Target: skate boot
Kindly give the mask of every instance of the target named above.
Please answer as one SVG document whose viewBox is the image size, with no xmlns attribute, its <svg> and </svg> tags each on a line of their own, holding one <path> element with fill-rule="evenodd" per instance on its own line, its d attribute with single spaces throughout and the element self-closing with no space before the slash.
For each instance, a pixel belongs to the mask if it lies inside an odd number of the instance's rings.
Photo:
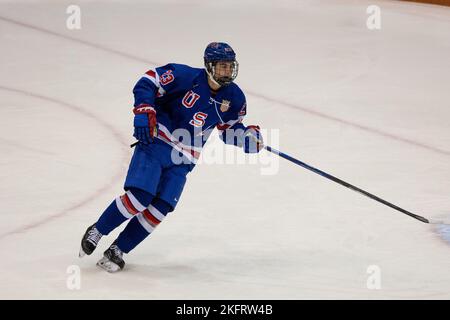
<svg viewBox="0 0 450 320">
<path fill-rule="evenodd" d="M 92 254 L 92 253 L 96 248 L 98 243 L 102 236 L 102 235 L 97 229 L 95 225 L 96 224 L 93 224 L 87 229 L 82 239 L 81 244 L 81 248 L 79 254 L 80 258 L 87 254 L 88 255 Z"/>
<path fill-rule="evenodd" d="M 97 265 L 107 271 L 111 273 L 113 273 L 121 270 L 124 268 L 125 264 L 124 260 L 122 259 L 123 253 L 117 245 L 117 240 L 113 242 L 113 243 L 104 253 L 104 257 L 97 262 Z"/>
</svg>

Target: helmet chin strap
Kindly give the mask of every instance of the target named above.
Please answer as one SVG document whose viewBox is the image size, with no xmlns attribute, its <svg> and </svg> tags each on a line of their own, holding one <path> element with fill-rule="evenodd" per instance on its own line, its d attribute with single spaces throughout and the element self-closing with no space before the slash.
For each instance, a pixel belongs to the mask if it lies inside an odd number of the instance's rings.
<svg viewBox="0 0 450 320">
<path fill-rule="evenodd" d="M 217 82 L 214 78 L 212 74 L 206 69 L 206 71 L 208 75 L 208 76 L 211 81 L 212 82 L 216 85 L 220 87 L 223 86 Z"/>
</svg>

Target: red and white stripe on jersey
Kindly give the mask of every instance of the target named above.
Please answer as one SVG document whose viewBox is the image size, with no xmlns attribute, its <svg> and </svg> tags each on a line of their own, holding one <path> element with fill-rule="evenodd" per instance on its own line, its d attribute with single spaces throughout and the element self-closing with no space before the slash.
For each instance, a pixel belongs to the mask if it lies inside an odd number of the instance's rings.
<svg viewBox="0 0 450 320">
<path fill-rule="evenodd" d="M 240 116 L 245 116 L 246 114 L 246 104 L 245 102 L 238 114 Z"/>
<path fill-rule="evenodd" d="M 228 122 L 220 124 L 216 124 L 218 125 L 216 126 L 219 131 L 222 131 L 228 129 L 237 123 L 238 123 L 242 122 L 244 117 L 242 116 L 241 116 L 237 118 L 238 119 L 228 121 Z"/>
<path fill-rule="evenodd" d="M 172 146 L 176 150 L 182 153 L 189 160 L 194 163 L 198 162 L 202 148 L 198 148 L 193 146 L 186 145 L 177 140 L 169 131 L 165 126 L 160 123 L 158 125 L 158 138 Z"/>
<path fill-rule="evenodd" d="M 148 79 L 153 82 L 154 85 L 158 88 L 157 97 L 163 96 L 165 94 L 165 90 L 161 87 L 160 82 L 159 76 L 155 69 L 150 69 L 142 76 L 147 79 Z"/>
<path fill-rule="evenodd" d="M 146 209 L 134 196 L 129 190 L 125 194 L 120 196 L 121 197 L 116 198 L 116 205 L 123 216 L 128 219 L 132 217 L 138 213 Z"/>
<path fill-rule="evenodd" d="M 165 217 L 164 215 L 160 213 L 158 209 L 157 209 L 151 205 L 149 205 L 149 207 L 143 211 L 142 212 L 142 213 L 137 216 L 140 223 L 146 230 L 150 234 L 160 223 Z"/>
</svg>

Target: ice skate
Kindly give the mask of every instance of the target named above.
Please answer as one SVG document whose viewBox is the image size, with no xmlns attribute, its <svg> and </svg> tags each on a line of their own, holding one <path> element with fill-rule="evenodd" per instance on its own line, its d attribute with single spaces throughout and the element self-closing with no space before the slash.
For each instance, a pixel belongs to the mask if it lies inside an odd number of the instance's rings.
<svg viewBox="0 0 450 320">
<path fill-rule="evenodd" d="M 123 253 L 116 244 L 116 240 L 104 253 L 104 257 L 97 262 L 97 266 L 98 266 L 107 271 L 111 273 L 113 273 L 121 270 L 124 268 L 125 264 L 124 260 L 122 259 Z"/>
<path fill-rule="evenodd" d="M 86 255 L 90 255 L 96 248 L 98 243 L 102 236 L 102 235 L 97 229 L 95 225 L 96 224 L 93 224 L 87 229 L 81 241 L 81 246 L 80 250 L 79 255 L 80 258 Z"/>
</svg>

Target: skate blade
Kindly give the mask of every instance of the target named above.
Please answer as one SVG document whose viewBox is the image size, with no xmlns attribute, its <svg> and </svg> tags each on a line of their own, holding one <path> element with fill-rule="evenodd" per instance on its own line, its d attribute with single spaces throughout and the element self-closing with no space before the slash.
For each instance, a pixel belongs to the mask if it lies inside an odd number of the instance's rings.
<svg viewBox="0 0 450 320">
<path fill-rule="evenodd" d="M 119 266 L 108 259 L 104 257 L 97 262 L 97 266 L 107 271 L 107 272 L 114 273 L 121 270 Z"/>
<path fill-rule="evenodd" d="M 79 258 L 83 258 L 86 254 L 82 248 L 83 247 L 80 247 L 79 256 Z"/>
</svg>

